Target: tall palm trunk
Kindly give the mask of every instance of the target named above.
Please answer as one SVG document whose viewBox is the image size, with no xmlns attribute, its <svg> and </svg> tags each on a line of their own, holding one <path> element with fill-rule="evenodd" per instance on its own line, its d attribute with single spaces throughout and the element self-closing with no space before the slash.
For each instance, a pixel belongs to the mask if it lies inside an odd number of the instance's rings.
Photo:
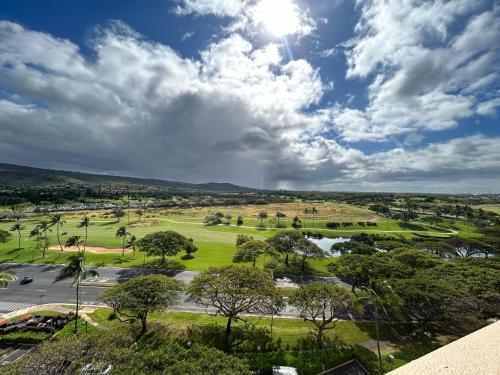
<svg viewBox="0 0 500 375">
<path fill-rule="evenodd" d="M 63 250 L 63 249 L 60 239 L 59 229 L 60 223 L 57 223 L 56 230 L 56 232 L 58 243 L 60 247 L 61 253 Z"/>
<path fill-rule="evenodd" d="M 18 230 L 18 249 L 22 248 L 21 247 L 21 233 L 19 228 Z"/>
<path fill-rule="evenodd" d="M 85 254 L 87 242 L 88 230 L 88 226 L 85 226 L 85 235 L 84 244 L 83 251 L 83 255 Z"/>
<path fill-rule="evenodd" d="M 125 242 L 125 236 L 123 236 L 122 239 L 122 256 L 124 256 Z"/>
<path fill-rule="evenodd" d="M 40 237 L 41 236 L 37 235 L 37 239 L 36 246 L 37 247 L 33 248 L 32 253 L 32 261 L 34 261 L 35 254 L 35 250 L 38 250 L 40 241 Z"/>
<path fill-rule="evenodd" d="M 379 333 L 378 311 L 378 308 L 375 303 L 374 308 L 375 325 L 376 333 L 376 338 L 377 344 L 378 356 L 380 369 L 382 372 L 382 361 L 380 348 Z"/>
<path fill-rule="evenodd" d="M 76 284 L 76 312 L 74 329 L 74 333 L 78 332 L 77 331 L 77 328 L 79 312 L 79 294 L 80 278 L 80 274 L 78 274 Z"/>
</svg>

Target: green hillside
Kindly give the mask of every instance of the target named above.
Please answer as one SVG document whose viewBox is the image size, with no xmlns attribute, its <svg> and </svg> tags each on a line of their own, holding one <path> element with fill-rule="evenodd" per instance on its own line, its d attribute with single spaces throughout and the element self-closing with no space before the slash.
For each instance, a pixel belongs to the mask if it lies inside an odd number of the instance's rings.
<svg viewBox="0 0 500 375">
<path fill-rule="evenodd" d="M 228 183 L 213 183 L 193 184 L 174 181 L 170 181 L 155 179 L 146 179 L 130 177 L 104 175 L 67 171 L 44 169 L 31 167 L 0 163 L 0 188 L 12 188 L 26 186 L 93 186 L 120 186 L 143 187 L 151 187 L 169 190 L 236 192 L 250 192 L 254 189 L 239 186 Z"/>
</svg>

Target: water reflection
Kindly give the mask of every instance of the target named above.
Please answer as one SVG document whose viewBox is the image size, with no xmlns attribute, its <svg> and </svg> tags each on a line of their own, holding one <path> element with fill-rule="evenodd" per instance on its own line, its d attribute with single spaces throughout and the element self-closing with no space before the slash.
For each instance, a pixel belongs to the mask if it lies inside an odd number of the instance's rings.
<svg viewBox="0 0 500 375">
<path fill-rule="evenodd" d="M 329 238 L 325 237 L 321 238 L 322 239 L 316 238 L 308 237 L 309 240 L 317 245 L 323 250 L 331 257 L 336 257 L 341 255 L 340 251 L 335 252 L 331 252 L 330 249 L 333 244 L 346 242 L 350 241 L 350 238 L 345 238 L 341 237 L 335 238 Z"/>
</svg>

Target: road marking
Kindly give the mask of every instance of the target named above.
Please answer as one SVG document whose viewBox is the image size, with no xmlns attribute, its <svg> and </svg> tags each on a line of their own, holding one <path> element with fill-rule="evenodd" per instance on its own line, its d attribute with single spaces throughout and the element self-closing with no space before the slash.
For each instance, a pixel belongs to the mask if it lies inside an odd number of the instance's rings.
<svg viewBox="0 0 500 375">
<path fill-rule="evenodd" d="M 10 312 L 18 310 L 27 308 L 36 305 L 32 303 L 8 302 L 6 301 L 0 301 L 0 311 L 3 312 Z"/>
<path fill-rule="evenodd" d="M 46 290 L 35 290 L 38 292 L 46 292 Z"/>
</svg>

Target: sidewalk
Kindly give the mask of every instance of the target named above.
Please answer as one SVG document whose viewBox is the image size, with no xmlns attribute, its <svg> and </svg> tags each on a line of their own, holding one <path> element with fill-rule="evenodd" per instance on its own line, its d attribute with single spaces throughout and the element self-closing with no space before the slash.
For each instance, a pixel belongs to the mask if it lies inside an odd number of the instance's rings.
<svg viewBox="0 0 500 375">
<path fill-rule="evenodd" d="M 4 314 L 0 315 L 0 319 L 11 319 L 15 317 L 29 313 L 34 314 L 39 311 L 51 311 L 58 312 L 63 314 L 67 314 L 76 310 L 70 307 L 59 304 L 44 304 L 42 305 L 37 305 L 21 309 Z M 100 328 L 104 328 L 103 326 L 96 322 L 88 315 L 96 310 L 99 306 L 88 306 L 83 305 L 79 311 L 79 316 L 90 324 L 96 327 Z"/>
</svg>

